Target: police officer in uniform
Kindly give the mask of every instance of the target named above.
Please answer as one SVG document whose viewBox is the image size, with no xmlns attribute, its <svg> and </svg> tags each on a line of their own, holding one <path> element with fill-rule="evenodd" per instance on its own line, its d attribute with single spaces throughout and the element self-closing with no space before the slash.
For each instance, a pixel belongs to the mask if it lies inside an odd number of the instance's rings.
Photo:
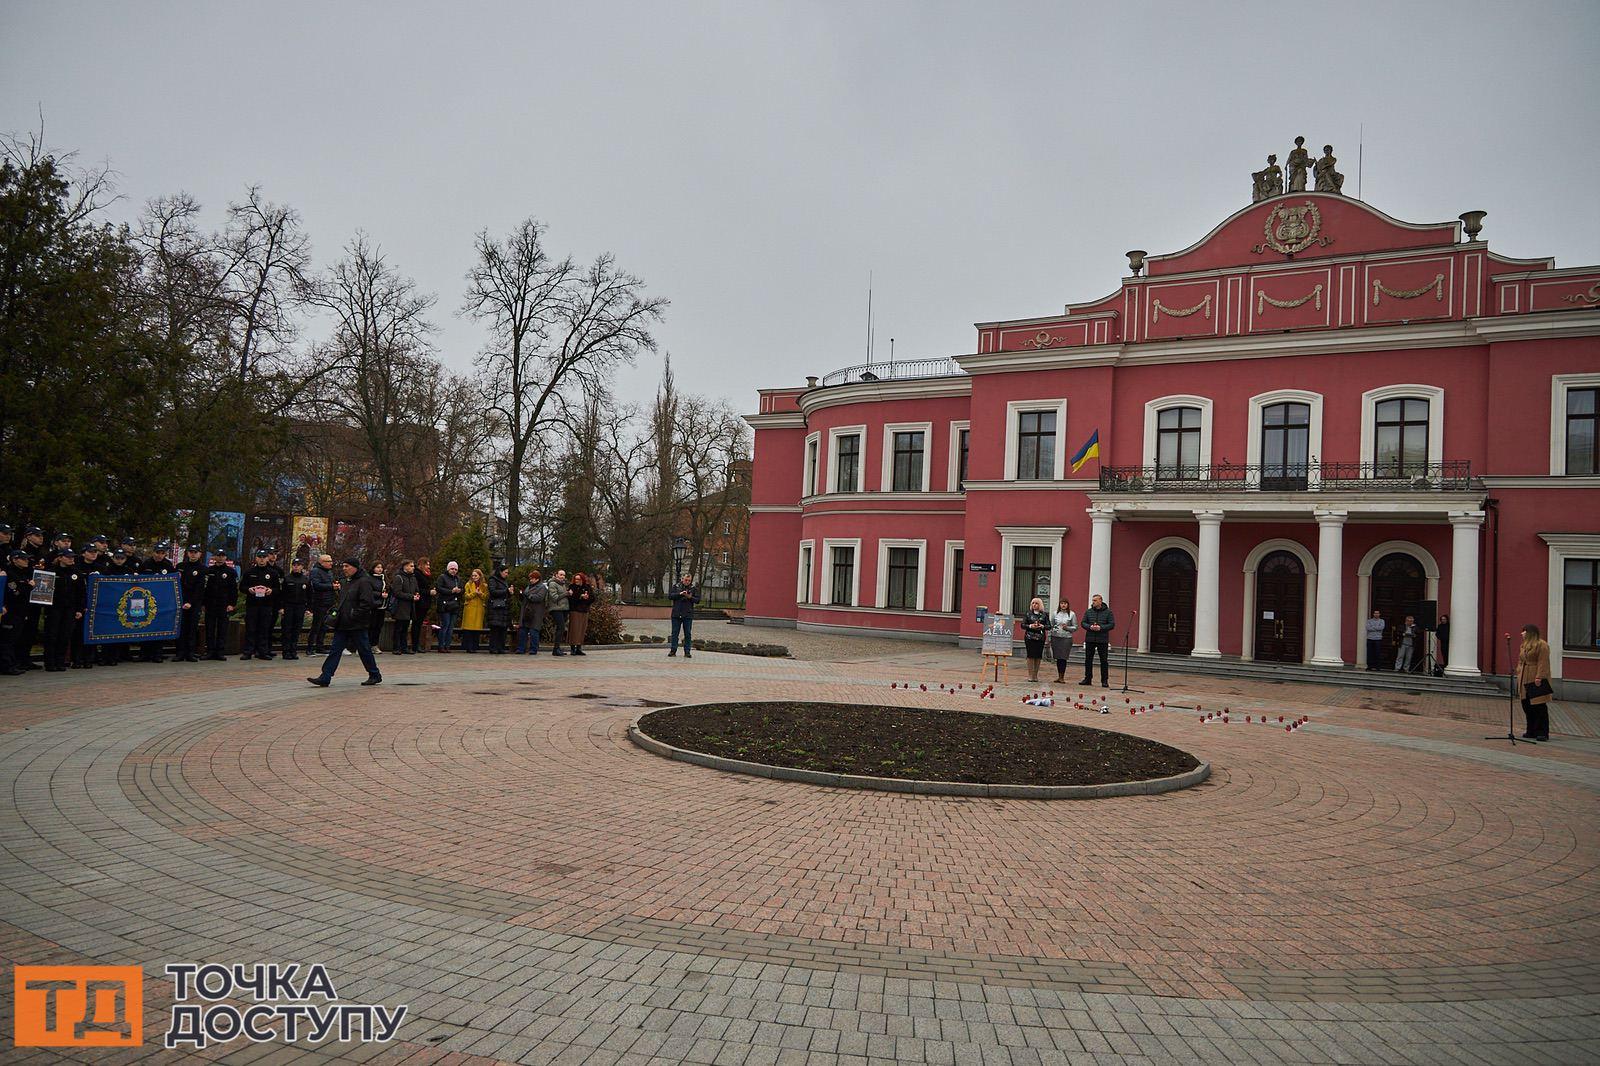
<svg viewBox="0 0 1600 1066">
<path fill-rule="evenodd" d="M 43 533 L 39 526 L 29 526 L 24 532 L 22 546 L 29 554 L 36 566 L 42 564 L 46 561 L 46 552 Z"/>
<path fill-rule="evenodd" d="M 33 617 L 33 607 L 29 602 L 33 587 L 32 574 L 32 558 L 26 550 L 18 547 L 10 551 L 6 567 L 6 583 L 3 602 L 4 613 L 0 615 L 0 676 L 20 676 L 24 671 L 20 656 L 25 655 L 28 649 L 19 650 L 25 629 Z"/>
<path fill-rule="evenodd" d="M 272 658 L 270 640 L 275 598 L 281 583 L 277 569 L 268 563 L 268 553 L 265 547 L 258 547 L 253 554 L 253 563 L 242 575 L 240 583 L 245 592 L 245 629 L 240 657 L 241 661 L 253 658 L 267 661 Z"/>
<path fill-rule="evenodd" d="M 0 522 L 0 560 L 8 559 L 14 537 L 13 527 L 7 523 Z"/>
<path fill-rule="evenodd" d="M 88 610 L 88 596 L 89 576 L 101 574 L 107 564 L 101 555 L 100 543 L 105 538 L 93 538 L 85 546 L 76 563 L 75 569 L 82 584 L 84 605 L 84 612 Z M 83 626 L 74 627 L 71 637 L 71 658 L 73 668 L 92 668 L 99 659 L 100 647 L 86 648 L 83 635 Z"/>
<path fill-rule="evenodd" d="M 58 532 L 52 539 L 50 554 L 50 559 L 58 559 L 60 550 L 65 549 L 70 551 L 73 547 L 73 538 L 71 534 L 66 532 Z"/>
<path fill-rule="evenodd" d="M 41 669 L 39 664 L 34 663 L 31 656 L 32 648 L 39 635 L 39 623 L 42 613 L 41 605 L 25 602 L 22 610 L 14 622 L 16 666 L 24 671 Z M 29 556 L 30 566 L 27 579 L 29 596 L 32 592 L 32 570 L 48 567 L 52 561 L 47 554 L 42 529 L 37 526 L 29 526 L 24 533 L 22 546 Z"/>
<path fill-rule="evenodd" d="M 176 647 L 175 662 L 198 662 L 198 640 L 201 610 L 203 606 L 207 575 L 200 545 L 191 543 L 185 548 L 184 558 L 179 567 L 180 579 L 180 604 L 179 633 Z"/>
<path fill-rule="evenodd" d="M 166 557 L 172 545 L 165 540 L 154 545 L 151 558 L 144 561 L 139 568 L 141 574 L 165 574 L 175 572 L 174 564 Z M 159 641 L 142 644 L 143 652 L 142 661 L 149 663 L 163 663 L 165 659 L 163 643 Z"/>
<path fill-rule="evenodd" d="M 210 661 L 224 661 L 229 620 L 236 605 L 238 593 L 238 578 L 225 553 L 219 550 L 213 554 L 212 564 L 207 568 L 204 593 L 206 644 L 206 659 Z"/>
<path fill-rule="evenodd" d="M 281 593 L 283 608 L 281 627 L 281 649 L 283 658 L 287 661 L 298 659 L 298 644 L 310 597 L 309 579 L 301 560 L 295 557 L 291 562 L 290 572 L 284 577 Z"/>
<path fill-rule="evenodd" d="M 73 629 L 81 624 L 84 602 L 82 575 L 77 571 L 75 553 L 69 547 L 56 550 L 56 579 L 52 603 L 46 611 L 44 630 L 44 668 L 50 672 L 61 672 L 67 668 L 67 657 L 71 649 Z"/>
<path fill-rule="evenodd" d="M 267 565 L 277 574 L 278 588 L 269 599 L 272 613 L 268 631 L 268 654 L 270 658 L 273 654 L 271 643 L 278 638 L 280 617 L 284 609 L 282 591 L 286 574 L 285 567 L 280 564 L 278 552 L 274 544 L 265 545 L 267 552 Z"/>
</svg>

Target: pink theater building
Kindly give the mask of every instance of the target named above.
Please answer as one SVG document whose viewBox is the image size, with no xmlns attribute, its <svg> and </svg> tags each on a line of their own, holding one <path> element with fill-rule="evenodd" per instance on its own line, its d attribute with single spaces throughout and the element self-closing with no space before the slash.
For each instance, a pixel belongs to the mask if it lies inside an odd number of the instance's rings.
<svg viewBox="0 0 1600 1066">
<path fill-rule="evenodd" d="M 1022 613 L 1032 595 L 1067 596 L 1079 612 L 1100 592 L 1118 614 L 1117 653 L 1125 636 L 1143 663 L 1233 669 L 1251 661 L 1344 677 L 1368 663 L 1362 620 L 1380 611 L 1392 636 L 1405 613 L 1433 610 L 1450 621 L 1443 674 L 1465 682 L 1507 669 L 1503 635 L 1532 620 L 1546 632 L 1562 697 L 1600 699 L 1600 266 L 1557 269 L 1552 259 L 1508 259 L 1480 239 L 1481 211 L 1448 223 L 1408 224 L 1338 193 L 1288 193 L 1238 211 L 1190 246 L 1164 255 L 1129 254 L 1131 272 L 1109 296 L 1042 317 L 979 323 L 970 355 L 844 369 L 798 387 L 761 390 L 755 432 L 747 623 L 978 643 L 980 610 Z M 1099 454 L 1074 470 L 1070 460 L 1096 432 Z M 1386 642 L 1376 667 L 1392 669 L 1394 649 Z"/>
</svg>

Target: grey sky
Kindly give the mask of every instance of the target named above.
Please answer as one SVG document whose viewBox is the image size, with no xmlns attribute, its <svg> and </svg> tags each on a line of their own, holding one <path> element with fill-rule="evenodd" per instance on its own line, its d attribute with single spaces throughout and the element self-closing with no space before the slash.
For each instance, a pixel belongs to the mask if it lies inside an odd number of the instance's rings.
<svg viewBox="0 0 1600 1066">
<path fill-rule="evenodd" d="M 1249 172 L 1304 133 L 1312 146 L 1332 142 L 1355 193 L 1358 125 L 1365 123 L 1364 199 L 1406 221 L 1442 221 L 1472 207 L 1489 211 L 1484 236 L 1505 255 L 1555 255 L 1562 266 L 1600 261 L 1600 217 L 1592 193 L 1599 168 L 1600 3 L 1156 4 L 891 3 L 561 4 L 274 3 L 7 3 L 0 7 L 0 130 L 30 130 L 43 108 L 49 143 L 116 167 L 129 214 L 147 197 L 187 189 L 219 220 L 222 206 L 252 182 L 302 212 L 323 265 L 361 228 L 438 300 L 438 350 L 449 365 L 466 367 L 483 339 L 481 328 L 456 316 L 475 230 L 502 233 L 528 214 L 548 222 L 551 246 L 587 257 L 606 249 L 673 303 L 659 336 L 686 386 L 755 410 L 754 390 L 861 361 L 868 270 L 875 273 L 879 356 L 943 356 L 972 350 L 974 321 L 1048 313 L 1114 289 L 1131 246 L 1159 252 L 1187 245 L 1248 200 Z M 620 383 L 624 399 L 646 399 L 660 370 L 652 359 Z"/>
</svg>

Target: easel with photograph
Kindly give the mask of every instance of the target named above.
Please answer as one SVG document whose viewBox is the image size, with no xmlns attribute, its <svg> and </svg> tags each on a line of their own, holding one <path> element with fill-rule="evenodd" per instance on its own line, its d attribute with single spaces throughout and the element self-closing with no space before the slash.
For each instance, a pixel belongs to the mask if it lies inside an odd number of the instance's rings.
<svg viewBox="0 0 1600 1066">
<path fill-rule="evenodd" d="M 984 654 L 982 658 L 983 662 L 980 671 L 980 680 L 992 680 L 998 683 L 1008 683 L 1008 670 L 1009 662 L 1012 656 L 1009 652 L 1002 654 Z"/>
<path fill-rule="evenodd" d="M 990 613 L 984 617 L 984 629 L 982 638 L 980 679 L 987 680 L 991 678 L 998 684 L 1008 680 L 1008 667 L 1014 651 L 1014 618 L 1010 615 Z"/>
</svg>

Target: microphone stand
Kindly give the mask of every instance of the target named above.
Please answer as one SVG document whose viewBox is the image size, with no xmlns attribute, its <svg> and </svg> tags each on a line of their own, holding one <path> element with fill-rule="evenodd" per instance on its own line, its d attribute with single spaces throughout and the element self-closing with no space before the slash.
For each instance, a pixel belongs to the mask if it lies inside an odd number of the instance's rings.
<svg viewBox="0 0 1600 1066">
<path fill-rule="evenodd" d="M 1133 626 L 1130 626 L 1124 633 L 1124 680 L 1120 692 L 1125 693 L 1132 692 L 1141 693 L 1143 690 L 1129 688 L 1129 665 L 1130 643 Z M 1137 623 L 1137 611 L 1132 611 L 1133 625 Z"/>
<path fill-rule="evenodd" d="M 1514 746 L 1518 741 L 1514 731 L 1514 718 L 1516 702 L 1516 674 L 1517 662 L 1510 658 L 1510 634 L 1505 634 L 1504 638 L 1509 662 L 1508 689 L 1508 731 L 1506 735 L 1502 736 L 1497 735 L 1484 737 L 1484 739 L 1507 740 Z"/>
</svg>

